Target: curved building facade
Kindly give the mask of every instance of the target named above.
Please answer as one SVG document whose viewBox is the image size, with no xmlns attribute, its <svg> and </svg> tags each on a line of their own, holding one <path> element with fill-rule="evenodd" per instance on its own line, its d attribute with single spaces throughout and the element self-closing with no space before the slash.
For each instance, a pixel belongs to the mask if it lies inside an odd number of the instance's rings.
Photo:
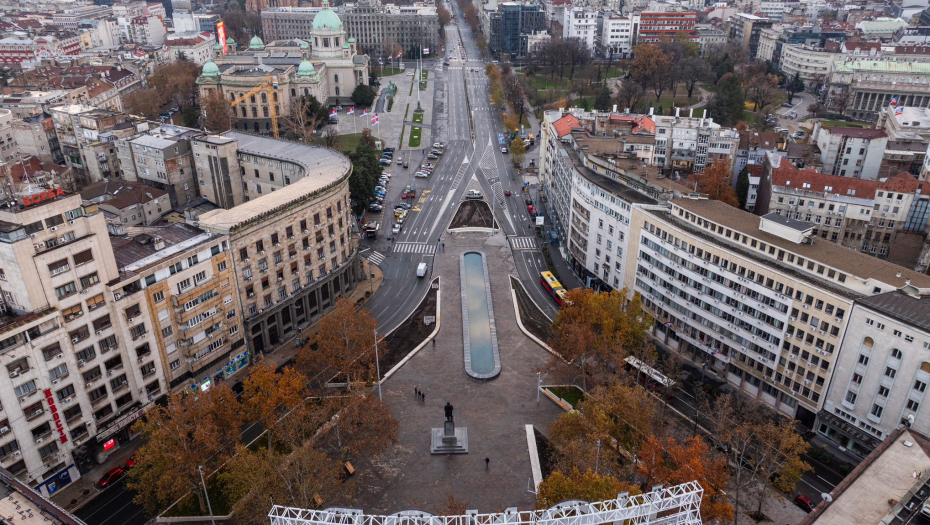
<svg viewBox="0 0 930 525">
<path fill-rule="evenodd" d="M 303 329 L 315 322 L 334 305 L 337 297 L 351 293 L 362 274 L 357 248 L 357 236 L 353 233 L 348 182 L 352 169 L 350 160 L 340 153 L 320 147 L 234 132 L 198 138 L 194 147 L 198 175 L 203 195 L 228 209 L 209 211 L 199 216 L 199 228 L 229 236 L 232 263 L 237 283 L 237 296 L 247 342 L 254 355 L 269 352 L 285 341 L 299 337 Z"/>
</svg>

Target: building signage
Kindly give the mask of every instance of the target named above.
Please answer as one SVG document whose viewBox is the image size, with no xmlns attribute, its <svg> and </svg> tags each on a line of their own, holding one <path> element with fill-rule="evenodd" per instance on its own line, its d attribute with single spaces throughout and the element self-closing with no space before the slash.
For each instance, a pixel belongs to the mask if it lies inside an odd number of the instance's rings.
<svg viewBox="0 0 930 525">
<path fill-rule="evenodd" d="M 224 55 L 228 54 L 228 46 L 226 41 L 227 39 L 225 29 L 225 23 L 221 21 L 216 26 L 216 32 L 218 40 L 222 47 L 223 53 Z"/>
<path fill-rule="evenodd" d="M 68 439 L 56 405 L 53 393 L 50 389 L 45 389 L 43 392 L 50 411 L 52 415 L 54 423 L 59 435 L 59 439 L 62 444 L 67 443 Z"/>
<path fill-rule="evenodd" d="M 124 416 L 113 424 L 98 433 L 96 437 L 98 442 L 102 442 L 119 431 L 129 426 L 134 422 L 143 416 L 148 409 L 154 405 L 150 402 L 140 408 Z"/>
<path fill-rule="evenodd" d="M 60 188 L 57 188 L 30 195 L 23 195 L 22 200 L 24 206 L 28 206 L 41 203 L 42 202 L 55 199 L 55 198 L 65 196 L 65 192 Z"/>
</svg>

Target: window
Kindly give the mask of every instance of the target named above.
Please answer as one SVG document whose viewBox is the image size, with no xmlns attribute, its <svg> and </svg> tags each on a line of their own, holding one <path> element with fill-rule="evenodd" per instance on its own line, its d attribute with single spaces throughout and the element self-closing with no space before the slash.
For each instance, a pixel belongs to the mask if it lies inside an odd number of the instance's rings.
<svg viewBox="0 0 930 525">
<path fill-rule="evenodd" d="M 88 249 L 82 252 L 78 253 L 73 256 L 74 266 L 76 267 L 85 264 L 94 260 L 92 255 L 92 251 Z"/>
<path fill-rule="evenodd" d="M 157 303 L 162 301 L 165 299 L 165 295 L 164 291 L 160 291 L 153 294 L 153 301 Z"/>
<path fill-rule="evenodd" d="M 14 391 L 17 397 L 22 397 L 31 394 L 37 390 L 36 384 L 34 380 L 32 380 L 20 385 L 15 387 Z"/>
<path fill-rule="evenodd" d="M 870 414 L 877 418 L 881 418 L 881 416 L 883 412 L 883 407 L 877 404 L 874 404 L 870 412 Z"/>
<path fill-rule="evenodd" d="M 855 404 L 856 398 L 857 398 L 857 394 L 856 393 L 852 391 L 848 391 L 845 397 L 845 401 L 850 404 Z"/>
<path fill-rule="evenodd" d="M 164 327 L 161 331 L 163 337 L 167 337 L 173 334 L 173 328 L 170 326 Z"/>
<path fill-rule="evenodd" d="M 919 402 L 915 400 L 909 399 L 906 404 L 906 409 L 911 411 L 915 411 L 916 412 L 919 406 Z"/>
<path fill-rule="evenodd" d="M 899 349 L 895 348 L 894 347 L 891 354 L 894 359 L 898 359 L 899 360 L 901 359 L 903 355 L 901 351 Z"/>
<path fill-rule="evenodd" d="M 890 392 L 889 388 L 884 386 L 880 386 L 877 395 L 884 398 L 887 398 Z"/>
<path fill-rule="evenodd" d="M 54 276 L 64 272 L 70 269 L 69 263 L 67 259 L 63 259 L 52 263 L 48 265 L 49 272 L 51 276 Z"/>
<path fill-rule="evenodd" d="M 178 360 L 171 361 L 170 366 L 171 370 L 175 370 L 179 368 L 181 363 L 180 362 L 179 358 Z"/>
<path fill-rule="evenodd" d="M 80 278 L 81 288 L 87 288 L 95 284 L 99 283 L 100 279 L 96 271 L 86 276 Z"/>
<path fill-rule="evenodd" d="M 51 369 L 49 373 L 50 375 L 50 379 L 54 381 L 60 378 L 64 377 L 68 375 L 68 368 L 66 363 L 62 363 L 62 364 L 56 367 Z"/>
<path fill-rule="evenodd" d="M 72 384 L 65 387 L 57 391 L 56 394 L 58 401 L 63 401 L 69 398 L 74 395 L 75 389 Z"/>
<path fill-rule="evenodd" d="M 891 367 L 886 367 L 886 369 L 884 375 L 890 378 L 895 378 L 896 374 L 896 369 L 895 369 Z"/>
<path fill-rule="evenodd" d="M 70 282 L 65 285 L 55 288 L 55 292 L 58 299 L 61 299 L 68 296 L 73 294 L 77 292 L 74 282 Z"/>
</svg>

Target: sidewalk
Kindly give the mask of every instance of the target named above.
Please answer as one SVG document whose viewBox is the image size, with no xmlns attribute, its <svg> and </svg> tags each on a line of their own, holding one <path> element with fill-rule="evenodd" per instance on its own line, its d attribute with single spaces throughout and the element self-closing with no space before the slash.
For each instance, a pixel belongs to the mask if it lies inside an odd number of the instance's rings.
<svg viewBox="0 0 930 525">
<path fill-rule="evenodd" d="M 115 454 L 102 464 L 83 474 L 81 478 L 71 483 L 51 496 L 52 501 L 71 512 L 75 512 L 102 492 L 94 487 L 100 477 L 112 468 L 123 466 L 128 458 L 133 455 L 142 444 L 142 440 L 137 438 L 122 446 Z M 374 272 L 375 277 L 367 280 L 360 281 L 350 298 L 353 302 L 364 300 L 361 306 L 377 291 L 383 280 L 383 275 L 380 269 L 362 256 L 362 266 L 367 276 Z M 297 352 L 295 337 L 278 347 L 272 352 L 264 356 L 265 360 L 277 367 L 293 359 Z M 299 336 L 301 340 L 308 340 L 316 330 L 317 322 L 302 331 Z M 245 377 L 236 377 L 237 382 Z M 367 298 L 365 294 L 371 292 Z"/>
</svg>

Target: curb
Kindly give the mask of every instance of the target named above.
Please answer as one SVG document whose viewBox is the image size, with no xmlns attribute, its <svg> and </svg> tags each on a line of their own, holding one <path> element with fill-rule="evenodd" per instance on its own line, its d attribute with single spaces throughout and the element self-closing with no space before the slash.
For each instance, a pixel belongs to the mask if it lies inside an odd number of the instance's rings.
<svg viewBox="0 0 930 525">
<path fill-rule="evenodd" d="M 558 358 L 564 360 L 557 352 L 526 329 L 522 323 L 522 321 L 519 310 L 518 300 L 516 296 L 516 292 L 513 287 L 513 281 L 514 277 L 511 274 L 511 295 L 515 313 L 517 324 L 522 332 L 533 341 L 549 353 Z M 538 306 L 527 293 L 528 298 L 538 310 Z M 515 282 L 519 283 L 519 279 Z M 522 288 L 522 283 L 519 284 Z M 523 292 L 526 292 L 525 287 Z"/>
<path fill-rule="evenodd" d="M 412 350 L 400 361 L 385 374 L 381 379 L 380 383 L 375 381 L 374 385 L 382 384 L 403 366 L 424 347 L 437 336 L 440 329 L 441 321 L 441 285 L 437 290 L 436 318 L 435 329 L 424 341 Z M 384 336 L 386 337 L 395 331 L 408 320 L 411 318 L 416 310 L 416 308 L 393 330 Z M 438 275 L 433 281 L 440 284 L 440 278 Z M 432 286 L 432 282 L 426 293 L 428 294 Z M 420 303 L 426 298 L 425 294 Z"/>
<path fill-rule="evenodd" d="M 550 391 L 547 387 L 543 387 L 542 392 L 543 394 L 566 412 L 575 412 L 575 409 L 567 402 L 563 400 Z"/>
</svg>

